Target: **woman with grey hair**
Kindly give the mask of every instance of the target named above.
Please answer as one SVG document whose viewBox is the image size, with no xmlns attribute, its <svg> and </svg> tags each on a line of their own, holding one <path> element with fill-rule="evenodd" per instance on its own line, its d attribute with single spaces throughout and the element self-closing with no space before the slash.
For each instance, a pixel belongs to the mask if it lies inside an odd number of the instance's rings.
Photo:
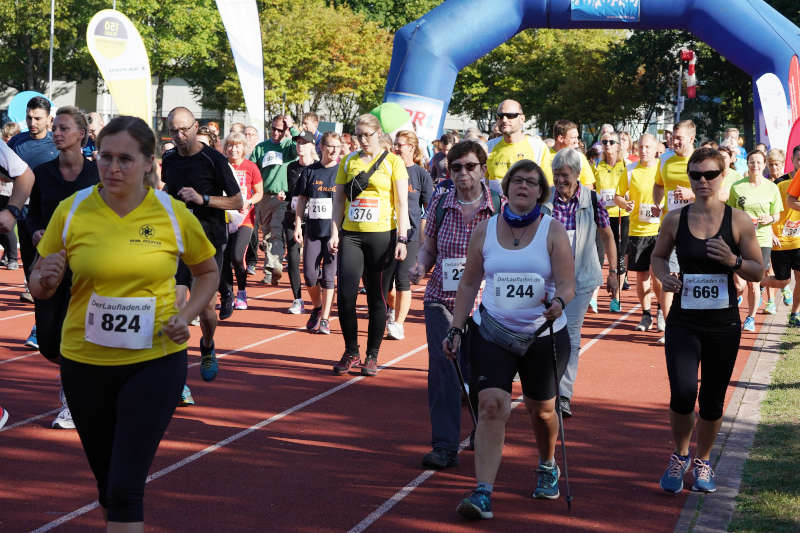
<svg viewBox="0 0 800 533">
<path fill-rule="evenodd" d="M 574 382 L 576 378 L 580 345 L 580 332 L 589 301 L 595 288 L 602 284 L 602 272 L 595 242 L 598 236 L 608 252 L 609 265 L 617 265 L 616 249 L 607 211 L 598 200 L 595 192 L 581 184 L 578 179 L 581 169 L 580 152 L 571 148 L 564 148 L 555 155 L 552 163 L 554 187 L 551 195 L 543 210 L 563 224 L 569 237 L 575 265 L 575 296 L 565 309 L 571 346 L 570 358 L 560 384 L 560 407 L 564 416 L 572 417 L 571 402 Z M 612 294 L 618 289 L 617 270 L 611 267 L 606 282 L 607 290 Z"/>
</svg>

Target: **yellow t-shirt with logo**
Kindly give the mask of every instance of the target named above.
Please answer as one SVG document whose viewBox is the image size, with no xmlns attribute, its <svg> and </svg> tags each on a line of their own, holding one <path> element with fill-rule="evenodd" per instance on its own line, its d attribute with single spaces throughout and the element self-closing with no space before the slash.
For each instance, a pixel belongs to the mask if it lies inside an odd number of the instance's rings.
<svg viewBox="0 0 800 533">
<path fill-rule="evenodd" d="M 546 145 L 540 140 L 525 136 L 521 141 L 514 143 L 507 143 L 504 138 L 492 150 L 487 160 L 487 179 L 501 181 L 511 167 L 520 160 L 527 159 L 535 162 L 542 168 L 549 185 L 553 185 L 552 174 L 552 156 Z"/>
<path fill-rule="evenodd" d="M 408 173 L 404 163 L 400 157 L 392 153 L 388 153 L 386 157 L 371 176 L 367 188 L 354 200 L 353 204 L 345 197 L 344 215 L 342 229 L 355 232 L 383 232 L 392 230 L 396 228 L 394 201 L 394 189 L 396 180 L 408 180 Z M 340 162 L 335 181 L 336 185 L 345 185 L 360 172 L 369 170 L 380 154 L 366 164 L 360 157 L 360 152 L 355 152 Z"/>
<path fill-rule="evenodd" d="M 615 218 L 621 216 L 625 217 L 631 215 L 626 211 L 621 209 L 613 202 L 622 181 L 627 181 L 627 173 L 624 161 L 617 161 L 613 167 L 603 160 L 594 168 L 595 188 L 598 198 L 606 208 L 610 217 Z"/>
<path fill-rule="evenodd" d="M 629 222 L 629 235 L 638 237 L 653 236 L 658 234 L 660 226 L 660 218 L 652 216 L 651 209 L 654 205 L 653 196 L 653 187 L 658 169 L 658 163 L 648 167 L 643 166 L 639 163 L 633 163 L 627 166 L 626 171 L 627 176 L 621 182 L 616 194 L 624 197 L 628 195 L 629 200 L 635 203 Z M 663 206 L 663 199 L 661 205 Z"/>
<path fill-rule="evenodd" d="M 800 212 L 790 207 L 787 201 L 788 189 L 792 182 L 792 179 L 787 179 L 777 184 L 783 203 L 783 210 L 778 220 L 772 226 L 774 234 L 780 239 L 780 246 L 773 246 L 773 250 L 794 250 L 800 248 Z"/>
<path fill-rule="evenodd" d="M 683 200 L 681 202 L 674 198 L 674 191 L 679 186 L 691 189 L 689 178 L 687 173 L 689 157 L 683 157 L 673 153 L 670 157 L 665 157 L 661 159 L 655 179 L 655 183 L 664 187 L 664 201 L 665 208 L 663 214 L 664 215 L 671 210 L 679 209 L 691 202 Z"/>
<path fill-rule="evenodd" d="M 590 187 L 595 184 L 596 178 L 595 180 L 594 166 L 588 160 L 583 153 L 579 152 L 579 154 L 581 161 L 581 171 L 579 175 L 579 180 L 585 187 Z M 555 149 L 550 149 L 551 156 L 554 157 L 557 152 Z"/>
<path fill-rule="evenodd" d="M 162 328 L 177 311 L 175 304 L 175 274 L 179 257 L 188 265 L 196 265 L 214 256 L 216 252 L 196 217 L 180 202 L 163 193 L 149 189 L 142 203 L 124 217 L 120 217 L 107 205 L 98 192 L 98 184 L 79 204 L 70 218 L 74 198 L 79 192 L 62 201 L 55 211 L 37 248 L 42 258 L 66 248 L 68 265 L 72 272 L 71 298 L 62 331 L 61 354 L 68 359 L 83 363 L 104 366 L 124 365 L 156 359 L 186 348 L 186 343 L 175 344 L 164 334 L 159 334 Z M 90 322 L 89 303 L 93 295 L 106 298 L 155 298 L 152 347 L 140 349 L 115 348 L 100 345 L 86 340 L 86 324 Z M 139 334 L 139 326 L 134 324 L 133 315 L 104 314 L 96 318 L 103 321 L 102 329 L 115 330 L 126 335 Z M 176 238 L 175 223 L 179 229 L 184 253 L 179 255 L 179 244 Z M 161 202 L 170 200 L 174 220 Z M 66 236 L 61 239 L 68 222 Z M 155 194 L 165 195 L 160 200 Z"/>
</svg>

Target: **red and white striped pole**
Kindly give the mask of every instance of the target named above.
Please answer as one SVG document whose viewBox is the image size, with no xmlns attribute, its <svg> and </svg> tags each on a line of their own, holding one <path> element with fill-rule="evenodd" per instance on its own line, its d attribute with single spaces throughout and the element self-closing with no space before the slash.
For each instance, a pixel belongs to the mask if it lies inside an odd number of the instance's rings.
<svg viewBox="0 0 800 533">
<path fill-rule="evenodd" d="M 681 61 L 688 61 L 687 78 L 687 98 L 696 98 L 696 87 L 697 83 L 696 72 L 696 55 L 692 50 L 684 49 L 680 53 Z"/>
</svg>

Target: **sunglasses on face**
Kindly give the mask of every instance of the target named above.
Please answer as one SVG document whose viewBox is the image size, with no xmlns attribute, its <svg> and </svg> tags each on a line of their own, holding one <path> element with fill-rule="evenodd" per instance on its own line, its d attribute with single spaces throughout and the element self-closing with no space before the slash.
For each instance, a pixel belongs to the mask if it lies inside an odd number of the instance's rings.
<svg viewBox="0 0 800 533">
<path fill-rule="evenodd" d="M 497 114 L 497 118 L 500 119 L 505 118 L 503 117 L 510 119 L 515 119 L 521 115 L 521 113 L 508 113 L 498 112 Z"/>
<path fill-rule="evenodd" d="M 470 172 L 476 169 L 481 164 L 474 162 L 469 162 L 464 164 L 458 163 L 454 163 L 449 166 L 450 170 L 455 173 L 460 172 L 463 168 Z"/>
<path fill-rule="evenodd" d="M 272 128 L 271 126 L 271 131 L 275 131 L 281 133 L 283 133 L 287 130 L 283 129 L 277 128 L 273 126 Z"/>
<path fill-rule="evenodd" d="M 601 143 L 606 146 L 608 145 L 612 145 L 610 146 L 617 145 L 618 141 L 611 139 L 604 139 L 606 140 L 602 140 Z"/>
<path fill-rule="evenodd" d="M 711 181 L 717 178 L 722 172 L 722 170 L 711 170 L 707 171 L 688 171 L 689 178 L 695 181 L 699 181 L 701 178 L 705 178 L 707 181 Z"/>
</svg>

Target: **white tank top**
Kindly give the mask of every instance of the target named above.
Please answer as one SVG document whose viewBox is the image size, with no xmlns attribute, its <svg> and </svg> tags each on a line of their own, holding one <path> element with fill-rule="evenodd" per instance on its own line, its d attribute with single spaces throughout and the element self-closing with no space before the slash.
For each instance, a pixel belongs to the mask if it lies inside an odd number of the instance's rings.
<svg viewBox="0 0 800 533">
<path fill-rule="evenodd" d="M 482 303 L 490 315 L 510 330 L 531 336 L 546 321 L 542 314 L 546 309 L 542 301 L 546 295 L 549 301 L 555 294 L 555 287 L 549 253 L 547 251 L 547 238 L 552 218 L 548 215 L 543 215 L 533 239 L 525 248 L 512 250 L 503 248 L 498 241 L 497 234 L 498 215 L 489 219 L 482 251 L 485 286 Z M 563 313 L 553 324 L 554 333 L 566 326 L 566 319 Z M 480 313 L 475 313 L 473 317 L 476 323 L 480 324 Z M 548 330 L 541 335 L 549 334 Z"/>
</svg>

